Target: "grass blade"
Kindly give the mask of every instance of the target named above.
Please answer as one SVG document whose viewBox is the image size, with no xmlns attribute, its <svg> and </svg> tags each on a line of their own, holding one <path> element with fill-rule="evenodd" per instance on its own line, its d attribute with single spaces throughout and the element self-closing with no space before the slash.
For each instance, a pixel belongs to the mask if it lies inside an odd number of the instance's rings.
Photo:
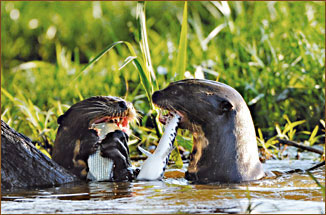
<svg viewBox="0 0 326 215">
<path fill-rule="evenodd" d="M 147 73 L 151 74 L 146 76 L 150 77 L 150 80 L 151 84 L 153 85 L 153 89 L 158 90 L 158 86 L 156 77 L 152 64 L 151 59 L 148 42 L 147 32 L 146 25 L 145 6 L 145 2 L 140 0 L 137 4 L 137 17 L 139 33 L 139 38 L 140 46 L 143 57 L 144 62 L 146 67 L 145 66 L 146 73 Z"/>
<path fill-rule="evenodd" d="M 142 56 L 144 64 L 143 70 L 144 71 L 140 72 L 142 78 L 144 82 L 144 85 L 148 99 L 150 105 L 152 110 L 152 115 L 153 121 L 155 125 L 154 126 L 158 137 L 162 136 L 163 130 L 162 126 L 159 122 L 158 116 L 159 110 L 153 105 L 151 95 L 152 95 L 154 91 L 159 89 L 155 73 L 152 64 L 151 59 L 148 42 L 146 23 L 145 2 L 140 0 L 137 4 L 137 17 L 139 36 L 139 41 L 142 54 Z M 144 79 L 146 78 L 147 80 Z"/>
<path fill-rule="evenodd" d="M 210 41 L 218 35 L 220 31 L 224 29 L 226 26 L 226 24 L 224 23 L 217 26 L 217 27 L 212 30 L 209 34 L 201 43 L 201 45 L 204 51 L 207 51 L 207 46 Z"/>
<path fill-rule="evenodd" d="M 187 47 L 187 29 L 188 25 L 187 20 L 187 0 L 184 5 L 183 17 L 181 31 L 179 43 L 177 58 L 175 72 L 176 76 L 176 80 L 178 80 L 183 79 L 186 68 Z"/>
<path fill-rule="evenodd" d="M 16 103 L 16 101 L 15 97 L 12 96 L 8 91 L 1 87 L 1 92 L 9 99 L 14 103 Z"/>
<path fill-rule="evenodd" d="M 126 66 L 126 65 L 138 57 L 134 56 L 128 56 L 125 60 L 123 64 L 120 66 L 119 70 L 120 70 Z"/>
<path fill-rule="evenodd" d="M 317 185 L 321 190 L 323 195 L 324 201 L 325 199 L 325 186 L 320 183 L 316 178 L 310 171 L 306 171 L 306 172 L 312 179 L 313 180 L 314 180 Z"/>
<path fill-rule="evenodd" d="M 113 43 L 108 46 L 103 50 L 93 59 L 86 65 L 83 68 L 74 78 L 73 81 L 75 81 L 88 67 L 96 62 L 101 59 L 101 57 L 111 50 L 113 48 L 119 44 L 123 44 L 126 45 L 129 50 L 131 54 L 131 56 L 127 57 L 124 62 L 122 66 L 118 69 L 122 69 L 125 66 L 130 62 L 133 61 L 135 66 L 137 69 L 139 73 L 141 80 L 141 82 L 144 88 L 149 102 L 151 103 L 151 95 L 153 92 L 153 88 L 150 80 L 150 76 L 145 72 L 144 67 L 142 62 L 136 59 L 137 57 L 135 52 L 132 46 L 129 42 L 123 41 L 120 41 Z"/>
<path fill-rule="evenodd" d="M 184 74 L 186 70 L 186 66 L 187 48 L 187 27 L 188 29 L 187 16 L 188 11 L 187 8 L 187 1 L 185 1 L 183 15 L 181 31 L 179 42 L 178 52 L 177 57 L 175 69 L 175 78 L 176 80 L 180 80 L 184 78 Z M 176 168 L 177 167 L 182 169 L 183 163 L 180 153 L 178 149 L 178 146 L 177 139 L 174 144 L 176 148 L 176 150 L 171 151 L 171 159 L 175 161 Z"/>
<path fill-rule="evenodd" d="M 73 81 L 77 80 L 78 77 L 91 65 L 98 61 L 100 58 L 114 47 L 119 44 L 121 44 L 125 42 L 123 41 L 118 41 L 116 42 L 111 44 L 107 47 L 101 52 L 93 59 L 86 65 L 82 68 L 82 70 L 78 73 L 77 74 L 74 78 Z"/>
<path fill-rule="evenodd" d="M 149 49 L 146 25 L 145 6 L 145 2 L 142 1 L 137 3 L 137 19 L 138 23 L 139 35 L 140 48 L 141 48 L 144 65 L 143 70 L 139 62 L 135 58 L 133 61 L 139 71 L 148 99 L 150 106 L 151 104 L 152 113 L 155 129 L 159 138 L 163 132 L 162 126 L 159 122 L 158 118 L 159 114 L 158 115 L 159 110 L 153 105 L 151 96 L 154 90 L 158 90 L 158 86 L 156 77 L 153 68 Z M 183 30 L 181 34 L 181 41 L 182 45 L 181 49 L 184 55 L 179 56 L 182 58 L 182 62 L 180 72 L 182 74 L 182 78 L 185 70 L 186 50 L 182 50 L 187 48 L 186 47 L 187 25 Z M 171 154 L 171 159 L 175 161 L 177 166 L 181 168 L 183 164 L 180 154 L 176 149 Z M 187 17 L 184 17 L 185 21 L 182 22 L 187 24 Z M 177 147 L 177 143 L 175 142 L 175 143 Z M 187 5 L 187 1 L 185 4 Z"/>
<path fill-rule="evenodd" d="M 146 74 L 141 64 L 137 59 L 133 59 L 133 62 L 139 73 L 141 80 L 141 82 L 143 86 L 147 96 L 148 100 L 151 101 L 151 94 L 153 93 L 148 89 L 152 89 L 151 83 Z M 153 104 L 150 102 L 151 106 Z"/>
<path fill-rule="evenodd" d="M 175 74 L 176 80 L 180 80 L 184 78 L 184 74 L 186 70 L 187 50 L 187 30 L 188 26 L 187 17 L 188 10 L 187 5 L 187 1 L 185 1 L 183 15 L 181 31 L 178 50 L 176 66 L 175 70 Z M 177 167 L 182 169 L 183 163 L 178 147 L 178 143 L 176 139 L 174 144 L 177 150 L 173 150 L 171 154 L 171 158 L 175 161 L 176 168 Z"/>
</svg>

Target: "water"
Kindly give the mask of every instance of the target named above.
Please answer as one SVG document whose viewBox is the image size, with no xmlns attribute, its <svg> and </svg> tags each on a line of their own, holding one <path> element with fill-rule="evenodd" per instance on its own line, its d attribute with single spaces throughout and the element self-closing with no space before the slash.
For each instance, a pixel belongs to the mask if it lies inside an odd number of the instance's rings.
<svg viewBox="0 0 326 215">
<path fill-rule="evenodd" d="M 216 184 L 202 185 L 189 184 L 184 178 L 167 178 L 162 181 L 148 182 L 126 182 L 120 183 L 98 182 L 75 184 L 69 184 L 57 187 L 43 189 L 19 190 L 9 193 L 2 191 L 1 214 L 7 214 L 11 213 L 18 214 L 36 214 L 40 213 L 47 214 L 61 213 L 72 214 L 131 213 L 237 213 L 248 213 L 248 206 L 251 205 L 252 213 L 325 213 L 325 205 L 321 190 L 311 178 L 306 173 L 295 173 L 293 174 L 286 174 L 276 178 L 271 178 L 239 185 L 220 185 Z M 279 161 L 271 160 L 263 164 L 265 170 L 275 170 L 284 171 L 299 168 L 306 169 L 317 163 L 309 160 L 285 160 Z M 325 166 L 311 173 L 323 184 L 325 184 Z"/>
</svg>

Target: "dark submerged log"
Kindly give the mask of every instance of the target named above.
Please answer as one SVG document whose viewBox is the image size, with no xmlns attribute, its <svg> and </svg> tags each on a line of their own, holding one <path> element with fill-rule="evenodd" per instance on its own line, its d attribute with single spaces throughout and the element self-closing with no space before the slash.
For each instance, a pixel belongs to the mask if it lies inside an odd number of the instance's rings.
<svg viewBox="0 0 326 215">
<path fill-rule="evenodd" d="M 58 185 L 66 183 L 78 181 L 77 177 L 60 166 L 37 149 L 29 138 L 17 132 L 11 128 L 4 122 L 1 119 L 1 189 L 36 187 L 42 187 Z"/>
</svg>

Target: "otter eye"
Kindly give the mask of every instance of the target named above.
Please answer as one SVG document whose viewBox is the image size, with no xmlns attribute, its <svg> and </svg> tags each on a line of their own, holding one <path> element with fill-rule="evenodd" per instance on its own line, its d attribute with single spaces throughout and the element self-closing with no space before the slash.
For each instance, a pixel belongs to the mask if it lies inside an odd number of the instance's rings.
<svg viewBox="0 0 326 215">
<path fill-rule="evenodd" d="M 123 109 L 127 108 L 127 106 L 125 102 L 123 101 L 119 101 L 118 103 L 119 107 Z"/>
<path fill-rule="evenodd" d="M 223 112 L 227 112 L 231 110 L 233 107 L 231 103 L 227 101 L 223 101 L 220 103 L 220 107 Z"/>
</svg>

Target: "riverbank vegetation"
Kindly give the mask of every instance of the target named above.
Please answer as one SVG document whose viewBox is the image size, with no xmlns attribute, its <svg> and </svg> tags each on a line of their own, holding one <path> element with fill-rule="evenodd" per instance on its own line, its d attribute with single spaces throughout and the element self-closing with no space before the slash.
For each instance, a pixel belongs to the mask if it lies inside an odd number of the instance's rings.
<svg viewBox="0 0 326 215">
<path fill-rule="evenodd" d="M 132 126 L 133 132 L 130 143 L 131 155 L 138 155 L 136 145 L 148 147 L 157 143 L 162 129 L 156 119 L 157 111 L 150 102 L 150 95 L 153 91 L 166 87 L 169 83 L 186 77 L 205 78 L 226 83 L 239 91 L 243 96 L 251 111 L 256 128 L 258 143 L 265 157 L 283 158 L 278 138 L 299 142 L 308 146 L 323 145 L 325 136 L 325 6 L 325 2 L 187 2 L 149 2 L 143 3 L 127 2 L 1 2 L 1 119 L 18 131 L 30 137 L 40 146 L 47 148 L 53 144 L 58 126 L 56 119 L 73 104 L 82 99 L 96 95 L 110 95 L 122 97 L 132 102 L 141 116 L 140 124 Z M 191 151 L 192 143 L 190 133 L 180 130 L 177 141 L 181 153 Z M 181 162 L 176 151 L 174 160 Z"/>
</svg>

